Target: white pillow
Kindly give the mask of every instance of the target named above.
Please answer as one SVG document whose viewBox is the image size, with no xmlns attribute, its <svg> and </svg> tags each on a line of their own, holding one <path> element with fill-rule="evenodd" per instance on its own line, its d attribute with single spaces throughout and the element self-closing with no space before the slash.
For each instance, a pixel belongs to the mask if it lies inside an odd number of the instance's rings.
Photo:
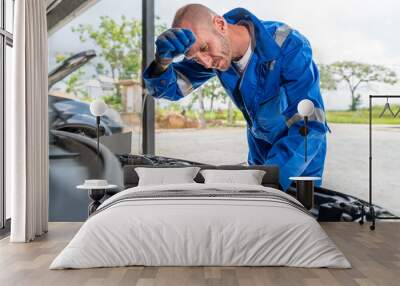
<svg viewBox="0 0 400 286">
<path fill-rule="evenodd" d="M 200 169 L 199 167 L 165 168 L 138 167 L 134 169 L 138 175 L 139 179 L 138 186 L 155 185 L 174 184 L 195 183 L 194 179 Z"/>
<path fill-rule="evenodd" d="M 201 170 L 200 172 L 204 178 L 206 183 L 235 183 L 240 184 L 261 185 L 265 172 L 266 171 L 260 170 L 255 170 L 251 169 L 243 170 L 225 170 L 207 169 L 205 170 Z"/>
</svg>

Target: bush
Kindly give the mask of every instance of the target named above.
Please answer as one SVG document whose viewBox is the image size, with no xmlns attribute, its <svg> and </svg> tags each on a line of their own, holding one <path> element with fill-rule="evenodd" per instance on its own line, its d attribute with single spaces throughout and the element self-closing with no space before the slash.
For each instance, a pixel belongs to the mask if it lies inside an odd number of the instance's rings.
<svg viewBox="0 0 400 286">
<path fill-rule="evenodd" d="M 107 105 L 112 108 L 120 112 L 122 111 L 122 106 L 121 97 L 116 95 L 109 95 L 107 96 L 103 96 L 102 98 Z"/>
</svg>

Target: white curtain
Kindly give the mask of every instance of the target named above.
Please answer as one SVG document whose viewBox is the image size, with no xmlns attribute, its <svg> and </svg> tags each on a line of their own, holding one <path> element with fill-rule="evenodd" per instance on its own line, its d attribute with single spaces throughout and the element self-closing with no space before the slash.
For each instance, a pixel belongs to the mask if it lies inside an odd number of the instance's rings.
<svg viewBox="0 0 400 286">
<path fill-rule="evenodd" d="M 13 58 L 14 62 L 13 77 L 13 91 L 10 97 L 6 98 L 6 187 L 10 188 L 11 196 L 11 231 L 10 242 L 26 242 L 30 241 L 46 232 L 48 228 L 48 99 L 48 66 L 46 9 L 45 0 L 16 0 L 15 5 Z"/>
</svg>

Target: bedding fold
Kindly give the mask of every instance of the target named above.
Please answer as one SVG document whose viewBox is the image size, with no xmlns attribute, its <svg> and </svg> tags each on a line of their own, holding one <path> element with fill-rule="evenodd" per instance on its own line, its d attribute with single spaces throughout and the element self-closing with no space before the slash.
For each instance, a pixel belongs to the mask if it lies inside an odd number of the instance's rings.
<svg viewBox="0 0 400 286">
<path fill-rule="evenodd" d="M 84 224 L 72 240 L 51 264 L 50 269 L 105 267 L 136 265 L 155 266 L 280 266 L 350 268 L 350 264 L 341 252 L 337 248 L 317 222 L 299 202 L 290 196 L 276 189 L 261 186 L 232 184 L 197 184 L 193 183 L 159 186 L 145 186 L 128 189 L 106 200 L 99 208 Z"/>
</svg>

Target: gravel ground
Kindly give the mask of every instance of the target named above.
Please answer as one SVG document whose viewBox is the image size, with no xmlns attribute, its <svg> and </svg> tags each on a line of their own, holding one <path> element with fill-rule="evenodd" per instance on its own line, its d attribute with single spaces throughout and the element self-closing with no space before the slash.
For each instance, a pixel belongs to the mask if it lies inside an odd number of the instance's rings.
<svg viewBox="0 0 400 286">
<path fill-rule="evenodd" d="M 328 133 L 328 149 L 322 185 L 327 188 L 356 196 L 368 200 L 368 125 L 354 124 L 329 124 L 333 133 Z M 166 156 L 213 164 L 238 164 L 247 160 L 247 150 L 246 133 L 244 128 L 210 128 L 202 130 L 194 129 L 178 130 L 165 130 L 156 132 L 156 154 Z M 373 126 L 373 197 L 374 202 L 400 215 L 400 126 L 380 126 Z"/>
</svg>

